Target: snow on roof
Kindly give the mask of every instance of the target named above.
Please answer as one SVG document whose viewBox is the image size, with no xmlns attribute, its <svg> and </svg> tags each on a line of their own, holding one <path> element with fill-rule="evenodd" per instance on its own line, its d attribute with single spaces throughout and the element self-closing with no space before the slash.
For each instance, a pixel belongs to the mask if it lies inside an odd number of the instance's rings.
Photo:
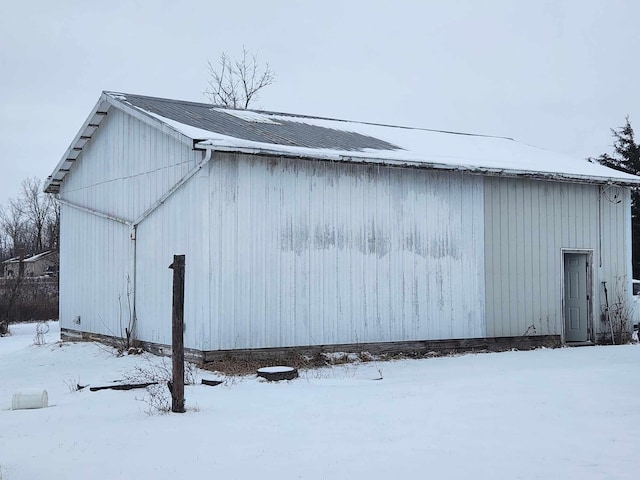
<svg viewBox="0 0 640 480">
<path fill-rule="evenodd" d="M 510 138 L 377 124 L 271 112 L 227 109 L 206 104 L 119 93 L 104 92 L 98 105 L 108 104 L 136 114 L 147 121 L 164 125 L 186 137 L 199 147 L 205 149 L 338 161 L 375 163 L 436 169 L 457 170 L 490 175 L 522 176 L 604 184 L 640 185 L 640 177 L 624 173 L 587 160 L 556 153 L 518 142 Z M 65 172 L 61 165 L 72 164 L 72 159 L 63 159 L 47 183 L 46 191 L 57 191 Z M 68 152 L 73 152 L 73 143 Z"/>
<path fill-rule="evenodd" d="M 521 143 L 509 138 L 483 135 L 468 134 L 349 121 L 258 111 L 237 110 L 208 107 L 212 110 L 251 122 L 254 130 L 256 123 L 276 125 L 295 123 L 325 130 L 334 135 L 346 133 L 379 140 L 387 144 L 387 148 L 373 147 L 356 150 L 298 145 L 292 145 L 288 142 L 270 142 L 250 140 L 239 135 L 231 136 L 190 124 L 153 112 L 151 108 L 138 105 L 135 98 L 132 105 L 175 129 L 187 137 L 199 140 L 199 145 L 222 149 L 238 149 L 256 153 L 279 154 L 333 160 L 374 161 L 420 165 L 476 171 L 499 171 L 532 175 L 539 173 L 577 179 L 601 179 L 603 183 L 616 181 L 640 183 L 640 178 L 582 159 L 571 157 Z"/>
<path fill-rule="evenodd" d="M 53 251 L 46 251 L 39 254 L 28 256 L 23 257 L 23 263 L 30 263 L 35 262 L 41 259 L 54 253 Z M 5 264 L 14 263 L 18 263 L 21 257 L 17 256 L 8 259 L 3 262 Z"/>
</svg>

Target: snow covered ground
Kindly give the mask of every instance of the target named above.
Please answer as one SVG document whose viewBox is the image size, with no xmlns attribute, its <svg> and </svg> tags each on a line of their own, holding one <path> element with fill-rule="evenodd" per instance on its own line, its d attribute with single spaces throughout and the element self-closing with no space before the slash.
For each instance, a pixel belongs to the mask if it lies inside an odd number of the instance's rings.
<svg viewBox="0 0 640 480">
<path fill-rule="evenodd" d="M 122 378 L 139 366 L 145 367 L 163 360 L 150 356 L 117 357 L 107 348 L 94 344 L 58 344 L 58 324 L 52 322 L 46 345 L 34 346 L 35 324 L 12 326 L 13 336 L 0 338 L 0 473 L 2 479 L 174 479 L 208 477 L 230 479 L 380 479 L 427 478 L 524 479 L 545 478 L 616 479 L 637 478 L 640 465 L 640 345 L 510 352 L 350 365 L 302 372 L 301 378 L 291 382 L 269 383 L 250 377 L 216 387 L 186 386 L 187 407 L 196 408 L 184 414 L 148 415 L 143 390 L 74 392 L 68 386 L 76 383 L 98 385 Z M 50 408 L 9 411 L 13 393 L 48 390 Z M 202 377 L 213 378 L 211 372 L 201 372 Z"/>
</svg>

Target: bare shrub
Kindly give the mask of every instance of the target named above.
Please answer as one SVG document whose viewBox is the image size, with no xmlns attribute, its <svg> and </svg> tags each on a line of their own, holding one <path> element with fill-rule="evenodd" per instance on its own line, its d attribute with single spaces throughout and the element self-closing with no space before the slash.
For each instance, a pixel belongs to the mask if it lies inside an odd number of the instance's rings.
<svg viewBox="0 0 640 480">
<path fill-rule="evenodd" d="M 160 414 L 167 414 L 171 412 L 172 398 L 165 382 L 164 384 L 157 384 L 146 387 L 146 392 L 144 396 L 140 398 L 135 398 L 140 401 L 141 401 L 147 405 L 145 412 L 149 415 Z"/>
<path fill-rule="evenodd" d="M 69 378 L 65 380 L 64 379 L 64 383 L 70 393 L 75 393 L 82 390 L 82 389 L 86 388 L 87 385 L 82 386 L 79 382 L 80 382 L 79 378 Z"/>
<path fill-rule="evenodd" d="M 132 348 L 138 347 L 134 343 L 134 337 L 136 318 L 132 306 L 132 297 L 133 291 L 129 275 L 126 275 L 126 297 L 124 300 L 124 306 L 122 295 L 118 295 L 119 309 L 119 315 L 120 337 L 123 341 L 123 350 L 128 352 Z"/>
<path fill-rule="evenodd" d="M 172 365 L 167 359 L 162 358 L 160 362 L 154 362 L 147 358 L 146 364 L 138 364 L 130 371 L 123 375 L 124 380 L 130 383 L 146 383 L 155 382 L 166 386 L 167 382 L 171 381 L 173 376 Z M 184 370 L 185 376 L 184 381 L 186 385 L 194 385 L 198 383 L 199 379 L 199 374 L 197 366 L 191 363 L 185 362 Z"/>
<path fill-rule="evenodd" d="M 41 346 L 46 344 L 46 335 L 49 331 L 49 324 L 45 321 L 39 321 L 36 326 L 36 334 L 34 338 L 34 345 Z"/>
<path fill-rule="evenodd" d="M 170 413 L 172 410 L 172 400 L 171 393 L 166 383 L 161 384 L 156 384 L 146 387 L 145 396 L 135 399 L 146 404 L 145 414 L 149 415 L 154 415 L 158 414 L 162 415 Z M 186 406 L 185 411 L 199 412 L 200 408 L 196 405 L 194 406 Z"/>
<path fill-rule="evenodd" d="M 0 321 L 2 321 L 5 327 L 4 332 L 0 332 L 4 334 L 8 333 L 8 326 L 10 319 L 16 320 L 16 308 L 20 301 L 23 294 L 22 289 L 23 277 L 12 277 L 10 278 L 0 280 Z"/>
<path fill-rule="evenodd" d="M 50 320 L 58 317 L 58 278 L 30 277 L 14 277 L 12 278 L 0 279 L 0 322 L 13 323 L 37 320 Z"/>
<path fill-rule="evenodd" d="M 136 318 L 132 303 L 133 289 L 130 277 L 127 273 L 124 277 L 125 284 L 124 293 L 118 293 L 117 297 L 118 307 L 118 328 L 111 329 L 109 323 L 104 321 L 100 314 L 98 317 L 106 331 L 113 337 L 113 345 L 117 350 L 119 356 L 127 354 L 133 354 L 137 355 L 143 353 L 143 351 L 135 337 L 136 323 Z"/>
<path fill-rule="evenodd" d="M 612 290 L 607 292 L 608 302 L 608 309 L 606 304 L 602 306 L 602 311 L 601 320 L 606 326 L 602 339 L 605 343 L 620 344 L 629 342 L 631 337 L 631 329 L 632 307 L 627 299 L 627 276 L 618 276 L 615 280 Z"/>
</svg>

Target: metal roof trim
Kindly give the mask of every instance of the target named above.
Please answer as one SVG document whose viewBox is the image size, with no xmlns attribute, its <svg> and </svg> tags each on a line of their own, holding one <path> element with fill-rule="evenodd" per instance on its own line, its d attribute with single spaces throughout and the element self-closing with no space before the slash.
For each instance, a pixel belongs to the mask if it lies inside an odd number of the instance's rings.
<svg viewBox="0 0 640 480">
<path fill-rule="evenodd" d="M 182 142 L 192 146 L 193 140 L 179 132 L 169 125 L 148 114 L 140 109 L 127 103 L 123 95 L 112 92 L 104 91 L 76 135 L 52 173 L 45 181 L 44 188 L 45 193 L 59 193 L 61 184 L 84 148 L 90 141 L 99 128 L 103 120 L 107 115 L 110 109 L 114 107 L 130 115 L 155 128 L 159 129 Z"/>
<path fill-rule="evenodd" d="M 132 104 L 126 100 L 126 94 L 108 91 L 104 91 L 103 94 L 111 105 L 145 123 L 166 133 L 180 141 L 190 146 L 193 146 L 193 139 L 183 134 L 171 126 L 140 108 Z"/>
<path fill-rule="evenodd" d="M 52 173 L 46 180 L 44 186 L 45 193 L 58 193 L 62 182 L 64 178 L 84 147 L 91 138 L 108 112 L 111 104 L 107 100 L 107 96 L 103 93 L 92 110 Z M 67 168 L 62 168 L 66 165 Z"/>
<path fill-rule="evenodd" d="M 194 147 L 228 153 L 237 153 L 255 155 L 261 155 L 273 157 L 300 158 L 307 160 L 328 161 L 336 161 L 348 163 L 369 164 L 382 165 L 396 167 L 426 169 L 438 171 L 458 171 L 477 175 L 559 181 L 603 185 L 614 185 L 635 188 L 640 187 L 640 178 L 625 180 L 613 177 L 597 177 L 588 175 L 555 173 L 525 170 L 482 167 L 411 160 L 381 158 L 373 156 L 350 156 L 339 153 L 331 154 L 315 155 L 311 152 L 291 152 L 268 148 L 213 145 L 205 143 L 197 143 Z"/>
<path fill-rule="evenodd" d="M 181 123 L 151 112 L 126 100 L 129 96 L 200 106 L 204 104 L 104 91 L 55 169 L 45 182 L 44 191 L 50 193 L 59 193 L 61 185 L 85 146 L 90 142 L 112 106 L 131 116 L 196 149 L 307 159 L 383 165 L 417 168 L 426 168 L 434 170 L 460 171 L 484 175 L 527 178 L 599 184 L 612 184 L 629 187 L 640 187 L 640 179 L 609 176 L 586 175 L 579 173 L 558 173 L 514 168 L 486 167 L 475 165 L 465 165 L 463 161 L 459 163 L 434 162 L 428 158 L 404 158 L 399 152 L 403 150 L 398 147 L 398 155 L 393 158 L 376 157 L 376 147 L 367 152 L 361 150 L 354 154 L 347 148 L 320 148 L 307 145 L 294 145 L 289 146 L 284 143 L 273 143 L 257 142 L 239 137 L 238 138 L 255 144 L 233 146 L 232 142 L 206 140 L 192 137 L 188 131 L 181 132 L 171 121 Z M 468 135 L 463 133 L 423 129 L 415 129 L 449 134 Z M 511 138 L 469 134 L 473 136 L 495 138 L 513 141 Z M 282 114 L 275 114 L 284 116 L 305 117 L 304 115 Z M 253 112 L 274 114 L 258 110 Z"/>
</svg>

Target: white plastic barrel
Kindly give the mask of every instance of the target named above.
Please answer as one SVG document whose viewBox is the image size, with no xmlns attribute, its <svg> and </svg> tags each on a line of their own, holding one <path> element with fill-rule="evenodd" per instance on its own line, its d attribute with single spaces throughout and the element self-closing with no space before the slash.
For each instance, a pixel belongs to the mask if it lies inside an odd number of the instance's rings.
<svg viewBox="0 0 640 480">
<path fill-rule="evenodd" d="M 44 408 L 48 406 L 48 395 L 46 390 L 41 391 L 43 392 L 37 393 L 14 393 L 12 401 L 12 410 L 25 409 L 33 409 Z"/>
</svg>

